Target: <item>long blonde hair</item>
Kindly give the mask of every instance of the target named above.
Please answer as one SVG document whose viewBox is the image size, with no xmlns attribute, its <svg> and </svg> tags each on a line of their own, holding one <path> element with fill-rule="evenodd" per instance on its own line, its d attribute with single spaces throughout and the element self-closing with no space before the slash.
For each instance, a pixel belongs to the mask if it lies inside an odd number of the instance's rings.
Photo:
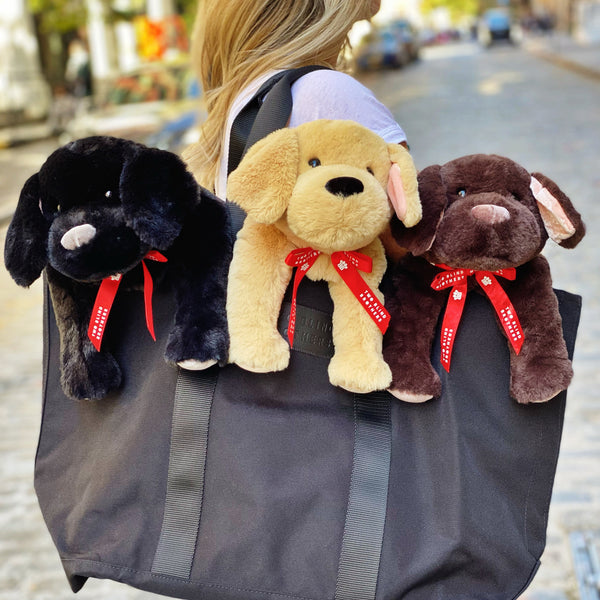
<svg viewBox="0 0 600 600">
<path fill-rule="evenodd" d="M 199 0 L 192 40 L 192 62 L 203 88 L 208 115 L 201 129 L 200 141 L 184 151 L 184 158 L 200 183 L 212 189 L 223 147 L 223 135 L 229 110 L 237 94 L 250 82 L 272 69 L 290 68 L 312 64 L 332 66 L 346 45 L 348 32 L 356 21 L 369 17 L 370 0 Z"/>
</svg>

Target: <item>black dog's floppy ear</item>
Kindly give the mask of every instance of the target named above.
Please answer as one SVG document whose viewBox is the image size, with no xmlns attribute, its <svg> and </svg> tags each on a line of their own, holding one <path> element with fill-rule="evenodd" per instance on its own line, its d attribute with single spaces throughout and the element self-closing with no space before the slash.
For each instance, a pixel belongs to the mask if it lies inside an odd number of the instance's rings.
<svg viewBox="0 0 600 600">
<path fill-rule="evenodd" d="M 585 235 L 585 226 L 581 219 L 581 215 L 576 211 L 569 199 L 552 180 L 540 173 L 532 173 L 530 188 L 535 198 L 547 232 L 551 239 L 565 248 L 574 248 Z"/>
<path fill-rule="evenodd" d="M 437 230 L 447 203 L 446 189 L 442 177 L 442 167 L 438 165 L 432 165 L 422 170 L 418 175 L 419 195 L 422 206 L 422 219 L 415 226 L 408 228 L 394 216 L 391 222 L 391 231 L 397 243 L 402 247 L 406 249 L 416 256 L 421 255 L 431 248 L 435 238 Z"/>
<path fill-rule="evenodd" d="M 138 235 L 142 241 L 159 250 L 166 250 L 174 241 L 180 233 L 186 213 L 197 200 L 198 187 L 192 175 L 187 171 L 186 166 L 178 156 L 170 152 L 152 148 L 143 148 L 136 151 L 125 163 L 120 180 L 120 195 L 127 223 Z"/>
<path fill-rule="evenodd" d="M 40 275 L 47 262 L 47 245 L 48 233 L 50 224 L 41 212 L 40 202 L 39 175 L 36 173 L 27 180 L 22 189 L 15 212 L 7 232 L 4 251 L 5 266 L 16 283 L 24 287 L 31 285 Z"/>
</svg>

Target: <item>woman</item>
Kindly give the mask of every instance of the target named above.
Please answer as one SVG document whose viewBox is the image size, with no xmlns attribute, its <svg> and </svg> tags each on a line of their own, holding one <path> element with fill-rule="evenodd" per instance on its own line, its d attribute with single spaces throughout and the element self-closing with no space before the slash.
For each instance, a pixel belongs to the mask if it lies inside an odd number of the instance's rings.
<svg viewBox="0 0 600 600">
<path fill-rule="evenodd" d="M 192 50 L 193 61 L 204 90 L 208 113 L 199 142 L 186 150 L 184 157 L 200 183 L 214 190 L 218 196 L 225 198 L 229 133 L 234 118 L 265 81 L 279 70 L 308 65 L 321 65 L 334 69 L 343 66 L 343 55 L 348 43 L 348 32 L 356 21 L 373 17 L 380 8 L 380 0 L 232 0 L 224 3 L 220 0 L 199 0 Z M 389 142 L 405 144 L 406 136 L 387 108 L 381 104 L 367 88 L 345 73 L 333 70 L 318 70 L 305 75 L 292 86 L 293 108 L 289 123 L 291 127 L 320 118 L 354 120 L 370 128 Z"/>
</svg>

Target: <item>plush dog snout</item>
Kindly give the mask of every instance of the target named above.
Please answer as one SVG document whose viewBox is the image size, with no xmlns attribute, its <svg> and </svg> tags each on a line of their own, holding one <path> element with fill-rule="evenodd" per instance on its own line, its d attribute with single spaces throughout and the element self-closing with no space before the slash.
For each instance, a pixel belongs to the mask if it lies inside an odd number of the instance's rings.
<svg viewBox="0 0 600 600">
<path fill-rule="evenodd" d="M 76 226 L 68 230 L 61 239 L 61 245 L 67 250 L 74 250 L 89 243 L 93 239 L 96 234 L 96 228 L 89 224 L 81 224 L 83 225 Z"/>
<path fill-rule="evenodd" d="M 328 181 L 325 186 L 325 189 L 332 194 L 343 197 L 347 197 L 364 192 L 364 185 L 360 180 L 352 177 L 338 177 Z"/>
<path fill-rule="evenodd" d="M 504 222 L 510 219 L 510 212 L 504 207 L 491 204 L 483 204 L 472 207 L 471 211 L 474 218 L 490 225 L 492 225 Z"/>
</svg>

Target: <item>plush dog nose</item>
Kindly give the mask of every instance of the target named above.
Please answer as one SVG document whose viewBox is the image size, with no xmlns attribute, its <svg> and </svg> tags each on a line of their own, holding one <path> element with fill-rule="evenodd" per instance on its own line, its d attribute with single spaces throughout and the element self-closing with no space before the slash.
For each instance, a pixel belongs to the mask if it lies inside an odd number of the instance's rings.
<svg viewBox="0 0 600 600">
<path fill-rule="evenodd" d="M 328 181 L 325 186 L 326 190 L 332 194 L 343 197 L 347 197 L 364 192 L 364 185 L 360 180 L 352 177 L 338 177 Z"/>
<path fill-rule="evenodd" d="M 474 218 L 490 225 L 492 225 L 504 222 L 510 219 L 510 213 L 506 208 L 491 204 L 483 204 L 472 207 L 471 211 Z"/>
<path fill-rule="evenodd" d="M 81 224 L 83 225 L 76 226 L 68 230 L 61 239 L 61 245 L 67 250 L 74 250 L 90 242 L 94 237 L 96 233 L 96 228 L 89 224 Z"/>
</svg>

